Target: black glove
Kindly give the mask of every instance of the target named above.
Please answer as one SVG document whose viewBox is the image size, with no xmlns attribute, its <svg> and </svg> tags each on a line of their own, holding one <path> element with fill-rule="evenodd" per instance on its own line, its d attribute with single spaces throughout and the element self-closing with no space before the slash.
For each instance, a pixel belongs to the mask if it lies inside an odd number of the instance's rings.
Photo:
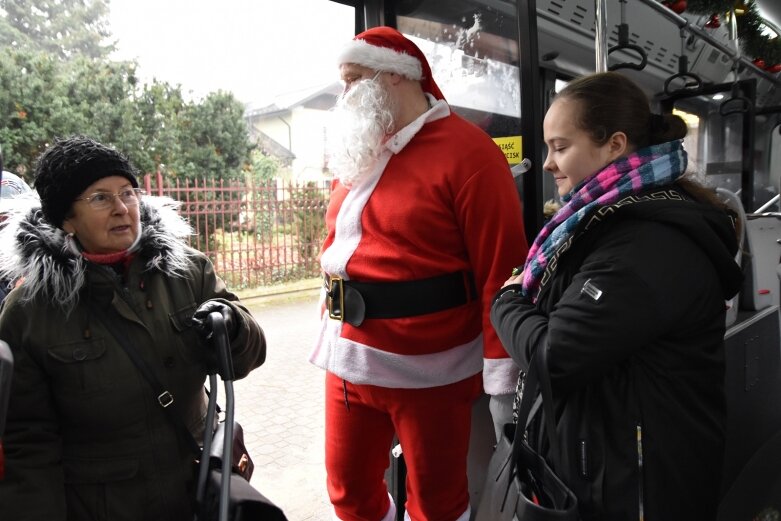
<svg viewBox="0 0 781 521">
<path fill-rule="evenodd" d="M 191 320 L 194 327 L 207 339 L 211 338 L 213 332 L 210 324 L 207 319 L 210 313 L 217 311 L 221 313 L 230 339 L 234 339 L 238 332 L 238 323 L 234 316 L 233 309 L 228 305 L 222 302 L 214 300 L 208 300 L 201 304 L 194 314 Z"/>
</svg>

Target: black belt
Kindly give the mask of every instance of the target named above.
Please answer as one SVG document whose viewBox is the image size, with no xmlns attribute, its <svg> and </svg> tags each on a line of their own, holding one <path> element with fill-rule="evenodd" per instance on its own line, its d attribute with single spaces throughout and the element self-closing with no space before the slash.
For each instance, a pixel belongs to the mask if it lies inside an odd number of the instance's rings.
<svg viewBox="0 0 781 521">
<path fill-rule="evenodd" d="M 473 274 L 459 271 L 452 273 L 419 280 L 392 282 L 361 282 L 343 279 L 337 276 L 325 275 L 326 303 L 330 318 L 345 321 L 358 328 L 365 318 L 377 318 L 384 319 L 416 316 L 440 311 L 463 305 L 478 298 Z"/>
</svg>

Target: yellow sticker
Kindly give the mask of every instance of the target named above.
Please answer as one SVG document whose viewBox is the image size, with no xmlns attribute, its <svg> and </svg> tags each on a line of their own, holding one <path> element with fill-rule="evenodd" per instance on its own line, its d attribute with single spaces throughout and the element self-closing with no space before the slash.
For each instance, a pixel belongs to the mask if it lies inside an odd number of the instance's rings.
<svg viewBox="0 0 781 521">
<path fill-rule="evenodd" d="M 522 151 L 522 136 L 510 136 L 508 137 L 499 137 L 493 138 L 494 142 L 500 147 L 510 165 L 514 165 L 519 163 L 523 160 Z"/>
</svg>

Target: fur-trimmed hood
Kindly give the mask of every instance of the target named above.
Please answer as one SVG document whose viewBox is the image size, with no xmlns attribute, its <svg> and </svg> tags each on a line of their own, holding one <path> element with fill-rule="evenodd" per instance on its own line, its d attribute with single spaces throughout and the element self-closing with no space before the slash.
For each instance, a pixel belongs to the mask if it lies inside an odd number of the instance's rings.
<svg viewBox="0 0 781 521">
<path fill-rule="evenodd" d="M 39 202 L 31 201 L 27 207 L 14 209 L 0 226 L 0 278 L 13 281 L 23 277 L 26 282 L 22 285 L 25 300 L 30 300 L 40 295 L 67 310 L 77 302 L 79 292 L 85 284 L 87 262 L 63 230 L 52 225 L 44 219 Z M 141 236 L 131 250 L 145 260 L 144 271 L 159 271 L 178 278 L 184 275 L 191 263 L 185 238 L 192 234 L 192 227 L 176 212 L 180 203 L 166 197 L 145 196 L 140 203 Z"/>
</svg>

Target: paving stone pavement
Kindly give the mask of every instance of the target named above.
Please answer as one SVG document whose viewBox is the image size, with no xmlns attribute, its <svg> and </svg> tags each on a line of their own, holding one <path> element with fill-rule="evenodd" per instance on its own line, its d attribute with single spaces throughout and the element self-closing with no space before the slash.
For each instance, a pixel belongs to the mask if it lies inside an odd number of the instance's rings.
<svg viewBox="0 0 781 521">
<path fill-rule="evenodd" d="M 250 309 L 265 333 L 267 340 L 267 358 L 265 364 L 251 373 L 248 377 L 235 383 L 236 416 L 245 431 L 245 442 L 256 465 L 251 484 L 283 510 L 289 521 L 329 521 L 332 511 L 327 497 L 324 462 L 324 371 L 308 363 L 309 352 L 319 327 L 318 293 L 311 291 L 302 295 L 259 301 L 245 300 L 245 305 Z"/>
</svg>

